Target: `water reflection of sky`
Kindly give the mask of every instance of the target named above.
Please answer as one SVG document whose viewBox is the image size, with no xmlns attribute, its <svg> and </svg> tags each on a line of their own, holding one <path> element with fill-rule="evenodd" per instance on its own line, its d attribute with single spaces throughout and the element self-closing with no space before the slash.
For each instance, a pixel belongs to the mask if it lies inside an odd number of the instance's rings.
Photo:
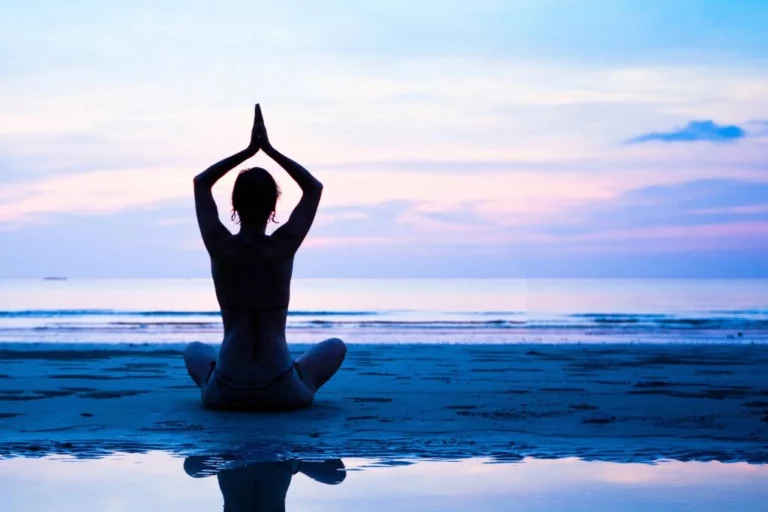
<svg viewBox="0 0 768 512">
<path fill-rule="evenodd" d="M 652 465 L 588 462 L 575 459 L 541 460 L 529 459 L 513 464 L 491 464 L 482 459 L 383 464 L 371 460 L 295 461 L 249 464 L 242 461 L 200 457 L 186 460 L 159 452 L 144 454 L 119 454 L 103 459 L 79 461 L 67 457 L 0 460 L 0 490 L 3 510 L 23 511 L 56 510 L 61 512 L 155 510 L 192 512 L 221 510 L 226 498 L 227 510 L 260 510 L 276 507 L 284 495 L 286 511 L 357 510 L 515 510 L 538 511 L 561 510 L 591 511 L 596 510 L 715 510 L 759 511 L 768 501 L 768 466 L 739 463 L 663 461 Z"/>
</svg>

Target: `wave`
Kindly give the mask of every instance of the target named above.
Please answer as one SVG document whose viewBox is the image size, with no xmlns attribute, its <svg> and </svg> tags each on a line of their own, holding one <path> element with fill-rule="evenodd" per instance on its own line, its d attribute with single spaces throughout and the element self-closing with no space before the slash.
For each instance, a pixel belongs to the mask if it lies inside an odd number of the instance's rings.
<svg viewBox="0 0 768 512">
<path fill-rule="evenodd" d="M 713 331 L 724 330 L 736 332 L 741 331 L 768 330 L 768 310 L 739 310 L 677 314 L 647 313 L 578 313 L 544 316 L 533 313 L 481 311 L 473 312 L 361 311 L 289 311 L 288 329 L 368 329 L 412 331 L 417 330 L 551 330 L 616 332 Z M 89 309 L 43 310 L 0 311 L 0 331 L 107 331 L 111 330 L 210 331 L 221 329 L 220 313 L 216 311 L 133 311 Z"/>
<path fill-rule="evenodd" d="M 287 330 L 316 329 L 375 329 L 399 331 L 426 330 L 479 330 L 578 331 L 622 332 L 683 331 L 768 331 L 768 320 L 718 320 L 679 319 L 662 322 L 650 323 L 627 322 L 591 323 L 495 320 L 483 322 L 461 321 L 333 321 L 313 320 L 287 323 Z M 81 331 L 112 330 L 116 331 L 131 330 L 196 331 L 220 330 L 222 326 L 221 322 L 174 321 L 154 322 L 49 323 L 27 327 L 0 325 L 0 331 L 30 330 L 35 331 Z"/>
<path fill-rule="evenodd" d="M 217 317 L 221 315 L 221 311 L 146 311 L 99 309 L 69 309 L 67 310 L 12 310 L 0 311 L 0 318 L 47 318 L 70 317 L 132 316 L 145 317 L 174 317 L 207 316 Z M 289 311 L 288 316 L 370 316 L 379 314 L 378 312 L 368 311 Z"/>
<path fill-rule="evenodd" d="M 721 329 L 763 329 L 768 328 L 768 311 L 762 310 L 751 310 L 747 311 L 727 311 L 709 312 L 718 316 L 680 316 L 665 314 L 627 314 L 583 313 L 570 315 L 571 318 L 583 319 L 597 327 L 635 328 L 680 329 L 716 330 Z"/>
</svg>

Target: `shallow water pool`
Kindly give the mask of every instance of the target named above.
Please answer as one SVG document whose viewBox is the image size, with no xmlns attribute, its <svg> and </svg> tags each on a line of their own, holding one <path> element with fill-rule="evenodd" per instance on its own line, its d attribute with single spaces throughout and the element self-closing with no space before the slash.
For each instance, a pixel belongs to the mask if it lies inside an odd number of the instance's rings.
<svg viewBox="0 0 768 512">
<path fill-rule="evenodd" d="M 768 501 L 768 466 L 739 463 L 660 461 L 654 464 L 618 463 L 572 459 L 526 459 L 512 463 L 494 463 L 486 459 L 468 459 L 452 461 L 383 461 L 356 459 L 250 462 L 238 456 L 175 456 L 161 451 L 142 454 L 115 454 L 101 459 L 77 459 L 67 456 L 0 459 L 0 510 L 16 512 L 50 510 L 66 512 L 155 510 L 192 512 L 225 510 L 356 511 L 429 510 L 452 511 L 480 510 L 487 511 L 594 511 L 719 510 L 762 511 Z"/>
</svg>

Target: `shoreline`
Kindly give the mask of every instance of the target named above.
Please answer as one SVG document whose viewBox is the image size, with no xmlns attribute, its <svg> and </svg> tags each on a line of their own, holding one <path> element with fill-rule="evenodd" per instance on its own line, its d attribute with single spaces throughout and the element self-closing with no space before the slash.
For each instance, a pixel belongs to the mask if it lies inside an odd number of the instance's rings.
<svg viewBox="0 0 768 512">
<path fill-rule="evenodd" d="M 305 457 L 357 457 L 399 459 L 487 457 L 499 461 L 513 461 L 528 457 L 548 458 L 575 457 L 591 460 L 646 462 L 662 459 L 768 462 L 768 344 L 451 344 L 395 345 L 351 344 L 342 370 L 319 392 L 313 408 L 291 413 L 243 413 L 208 411 L 202 407 L 197 389 L 186 374 L 181 357 L 182 343 L 166 347 L 99 345 L 74 349 L 50 344 L 0 344 L 0 457 L 70 454 L 80 457 L 97 457 L 116 452 L 162 450 L 181 455 L 213 453 L 268 453 L 270 458 Z M 307 346 L 291 345 L 298 354 Z"/>
</svg>

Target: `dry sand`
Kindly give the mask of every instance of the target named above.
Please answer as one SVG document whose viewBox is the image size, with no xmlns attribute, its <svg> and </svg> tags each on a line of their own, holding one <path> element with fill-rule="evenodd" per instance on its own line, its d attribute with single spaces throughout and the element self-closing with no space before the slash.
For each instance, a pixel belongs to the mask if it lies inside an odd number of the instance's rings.
<svg viewBox="0 0 768 512">
<path fill-rule="evenodd" d="M 180 346 L 160 349 L 105 346 L 72 350 L 50 345 L 6 345 L 0 349 L 0 456 L 30 456 L 65 452 L 85 457 L 120 451 L 166 450 L 181 454 L 244 452 L 265 453 L 269 457 L 377 457 L 389 460 L 417 457 L 448 458 L 488 456 L 501 460 L 515 460 L 525 456 L 566 457 L 620 461 L 648 461 L 660 459 L 768 462 L 768 345 L 352 345 L 342 370 L 318 395 L 314 408 L 283 414 L 215 412 L 202 408 L 198 391 L 184 371 Z M 297 354 L 307 347 L 295 346 Z"/>
</svg>

